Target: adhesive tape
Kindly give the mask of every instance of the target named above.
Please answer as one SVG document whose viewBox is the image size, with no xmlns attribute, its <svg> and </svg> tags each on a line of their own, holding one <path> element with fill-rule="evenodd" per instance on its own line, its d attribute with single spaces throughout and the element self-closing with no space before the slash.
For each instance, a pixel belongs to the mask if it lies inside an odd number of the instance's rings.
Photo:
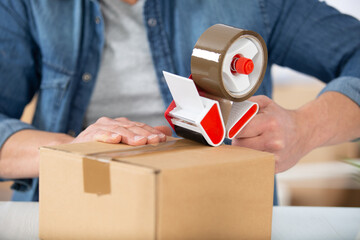
<svg viewBox="0 0 360 240">
<path fill-rule="evenodd" d="M 194 47 L 191 58 L 191 68 L 192 78 L 196 85 L 208 93 L 219 97 L 238 102 L 246 100 L 254 94 L 260 85 L 265 74 L 267 63 L 267 49 L 264 41 L 258 33 L 251 31 L 236 28 L 221 24 L 216 24 L 207 29 L 200 37 Z"/>
</svg>

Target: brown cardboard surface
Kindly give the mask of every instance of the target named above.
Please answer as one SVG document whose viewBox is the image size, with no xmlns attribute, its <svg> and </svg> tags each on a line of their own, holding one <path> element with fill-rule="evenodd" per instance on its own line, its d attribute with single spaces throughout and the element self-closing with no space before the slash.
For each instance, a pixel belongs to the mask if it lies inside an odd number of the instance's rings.
<svg viewBox="0 0 360 240">
<path fill-rule="evenodd" d="M 360 189 L 348 189 L 342 188 L 344 189 L 328 188 L 308 188 L 292 187 L 292 194 L 291 205 L 296 206 L 320 206 L 337 207 L 341 206 L 342 207 L 360 207 Z"/>
<path fill-rule="evenodd" d="M 159 182 L 158 221 L 159 225 L 158 232 L 158 239 L 271 239 L 272 202 L 273 196 L 269 189 L 273 189 L 273 177 L 265 178 L 261 176 L 273 176 L 273 162 L 267 158 L 247 159 L 243 155 L 244 161 L 239 162 L 229 161 L 219 166 L 211 164 L 205 166 L 183 169 L 172 169 L 159 175 Z"/>
<path fill-rule="evenodd" d="M 30 103 L 28 103 L 24 109 L 24 110 L 21 117 L 21 121 L 31 124 L 33 119 L 34 114 L 37 102 L 38 95 L 36 94 L 33 98 Z"/>
<path fill-rule="evenodd" d="M 215 165 L 241 161 L 248 162 L 256 160 L 269 158 L 272 155 L 265 153 L 256 151 L 249 149 L 224 145 L 220 147 L 221 151 L 219 151 L 218 147 L 209 147 L 198 144 L 196 146 L 192 146 L 192 141 L 184 140 L 189 144 L 188 148 L 175 149 L 168 151 L 156 152 L 156 158 L 154 158 L 153 154 L 144 154 L 139 157 L 125 157 L 120 160 L 132 163 L 163 170 L 168 169 L 172 169 L 196 167 L 208 165 Z"/>
<path fill-rule="evenodd" d="M 10 201 L 11 199 L 12 194 L 11 185 L 13 184 L 12 180 L 11 182 L 0 182 L 0 201 Z"/>
<path fill-rule="evenodd" d="M 155 235 L 154 224 L 155 226 L 155 192 L 153 191 L 155 182 L 155 174 L 150 174 L 152 170 L 117 162 L 110 162 L 111 194 L 101 195 L 93 194 L 84 192 L 82 168 L 82 157 L 69 153 L 47 149 L 43 148 L 41 152 L 40 175 L 40 217 L 39 221 L 40 229 L 39 233 L 41 239 L 153 239 Z"/>
<path fill-rule="evenodd" d="M 41 148 L 40 173 L 40 238 L 45 239 L 181 239 L 188 238 L 197 239 L 224 238 L 228 239 L 251 238 L 271 239 L 271 226 L 274 162 L 272 154 L 237 147 L 223 146 L 214 148 L 201 145 L 188 140 L 179 140 L 164 146 L 145 146 L 146 152 L 139 154 L 139 148 L 118 144 L 105 144 L 96 142 L 48 147 Z M 84 186 L 84 160 L 93 162 L 97 157 L 108 171 L 110 191 L 104 194 L 96 189 L 88 192 Z M 115 157 L 117 153 L 121 156 L 109 161 L 103 157 L 110 155 Z M 125 151 L 138 153 L 121 155 Z M 91 170 L 96 172 L 95 162 Z"/>
<path fill-rule="evenodd" d="M 111 188 L 110 183 L 110 164 L 107 162 L 103 162 L 88 158 L 87 159 L 86 157 L 82 159 L 83 169 L 84 192 L 89 193 L 93 193 L 101 195 L 104 194 L 110 194 L 111 190 L 109 189 Z"/>
</svg>

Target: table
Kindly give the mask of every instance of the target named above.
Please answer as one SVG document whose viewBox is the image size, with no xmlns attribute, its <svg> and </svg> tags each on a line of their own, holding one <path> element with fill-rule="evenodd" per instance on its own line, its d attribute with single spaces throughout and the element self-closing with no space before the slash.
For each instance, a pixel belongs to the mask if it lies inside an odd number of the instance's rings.
<svg viewBox="0 0 360 240">
<path fill-rule="evenodd" d="M 304 240 L 309 239 L 320 240 L 324 239 L 325 240 L 360 240 L 360 208 L 321 207 L 274 207 L 273 215 L 272 234 L 272 239 L 275 240 L 279 239 Z"/>
<path fill-rule="evenodd" d="M 273 215 L 272 236 L 272 240 L 301 240 L 312 239 L 319 240 L 324 239 L 328 240 L 333 239 L 349 240 L 360 239 L 360 208 L 346 208 L 324 207 L 274 207 Z M 0 239 L 38 239 L 38 211 L 39 207 L 38 203 L 30 202 L 0 202 Z"/>
</svg>

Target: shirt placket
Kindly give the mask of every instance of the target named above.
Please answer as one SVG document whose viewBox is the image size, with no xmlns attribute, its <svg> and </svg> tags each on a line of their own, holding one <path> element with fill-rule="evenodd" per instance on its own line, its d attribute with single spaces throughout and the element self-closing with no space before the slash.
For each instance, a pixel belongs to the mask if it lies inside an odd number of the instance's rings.
<svg viewBox="0 0 360 240">
<path fill-rule="evenodd" d="M 75 136 L 82 131 L 84 115 L 91 98 L 91 94 L 95 85 L 95 81 L 98 73 L 104 41 L 104 25 L 99 2 L 89 1 L 85 7 L 84 16 L 83 35 L 81 55 L 79 59 L 78 67 L 78 73 L 76 77 L 78 81 L 73 100 L 70 117 L 68 130 L 68 134 Z"/>
<path fill-rule="evenodd" d="M 156 73 L 163 99 L 166 106 L 170 104 L 172 100 L 171 95 L 165 81 L 162 71 L 166 71 L 170 72 L 175 73 L 174 63 L 172 57 L 168 40 L 163 20 L 160 13 L 161 6 L 158 0 L 146 0 L 144 7 L 144 19 L 147 31 L 147 35 L 151 51 Z"/>
</svg>

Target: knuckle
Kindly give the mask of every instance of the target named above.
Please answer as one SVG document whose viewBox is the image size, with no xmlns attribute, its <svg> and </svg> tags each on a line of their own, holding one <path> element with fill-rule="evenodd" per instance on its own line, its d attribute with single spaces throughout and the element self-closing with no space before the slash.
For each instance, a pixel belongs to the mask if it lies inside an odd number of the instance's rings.
<svg viewBox="0 0 360 240">
<path fill-rule="evenodd" d="M 123 128 L 115 124 L 111 124 L 107 126 L 108 129 L 113 131 L 116 130 L 114 131 L 119 130 Z"/>
<path fill-rule="evenodd" d="M 104 131 L 101 129 L 97 129 L 95 130 L 94 130 L 92 135 L 95 136 L 96 135 L 100 135 L 104 134 Z"/>
<path fill-rule="evenodd" d="M 266 100 L 270 100 L 270 98 L 269 98 L 265 95 L 259 95 L 259 97 L 258 95 L 259 99 Z"/>
<path fill-rule="evenodd" d="M 96 130 L 90 134 L 88 135 L 90 139 L 95 139 L 100 136 L 103 135 L 104 135 L 102 131 L 103 130 L 96 129 L 98 130 Z"/>
<path fill-rule="evenodd" d="M 161 131 L 157 129 L 152 127 L 148 127 L 147 129 L 152 133 L 157 134 L 161 134 L 162 132 Z"/>
<path fill-rule="evenodd" d="M 280 125 L 276 118 L 271 118 L 268 122 L 268 126 L 270 131 L 274 131 L 278 129 L 279 129 Z"/>
<path fill-rule="evenodd" d="M 107 117 L 101 117 L 95 122 L 98 123 L 105 123 L 109 121 L 111 119 Z"/>
<path fill-rule="evenodd" d="M 268 97 L 264 95 L 260 95 L 256 96 L 259 100 L 265 103 L 270 103 L 272 100 Z"/>
<path fill-rule="evenodd" d="M 124 117 L 120 117 L 115 120 L 122 121 L 130 121 L 128 118 Z"/>
<path fill-rule="evenodd" d="M 265 95 L 260 95 L 265 99 L 271 100 L 270 99 L 269 97 Z"/>
<path fill-rule="evenodd" d="M 272 150 L 270 151 L 275 151 L 275 152 L 283 150 L 285 147 L 285 143 L 284 141 L 279 139 L 280 140 L 276 140 L 270 141 L 268 142 L 266 148 Z"/>
<path fill-rule="evenodd" d="M 148 126 L 144 123 L 138 122 L 134 122 L 135 125 L 139 127 L 147 128 Z"/>
</svg>

